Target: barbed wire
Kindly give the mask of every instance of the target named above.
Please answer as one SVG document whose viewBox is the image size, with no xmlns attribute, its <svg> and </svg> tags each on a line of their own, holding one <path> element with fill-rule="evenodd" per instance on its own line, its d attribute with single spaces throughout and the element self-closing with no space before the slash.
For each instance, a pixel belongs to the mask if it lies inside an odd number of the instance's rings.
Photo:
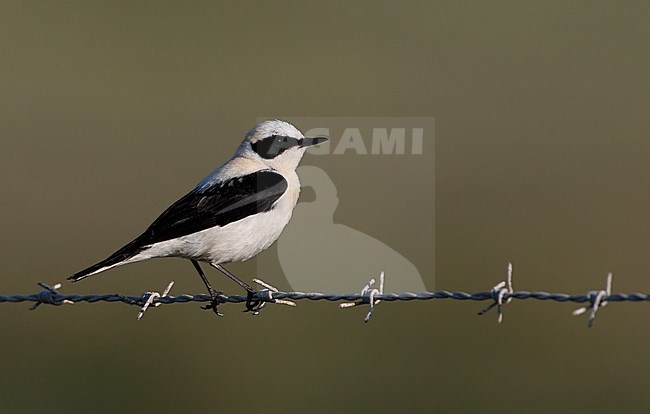
<svg viewBox="0 0 650 414">
<path fill-rule="evenodd" d="M 490 305 L 477 314 L 483 315 L 496 306 L 499 324 L 503 319 L 503 307 L 514 299 L 519 300 L 534 299 L 544 301 L 586 303 L 588 304 L 572 312 L 576 316 L 589 311 L 588 326 L 592 326 L 598 311 L 611 302 L 637 302 L 650 301 L 650 294 L 636 293 L 611 293 L 612 273 L 607 274 L 605 289 L 590 291 L 586 294 L 551 293 L 543 291 L 514 291 L 512 281 L 513 269 L 512 264 L 508 263 L 506 277 L 489 291 L 473 293 L 444 291 L 415 293 L 410 292 L 396 293 L 384 293 L 384 271 L 379 275 L 379 287 L 373 288 L 376 280 L 372 279 L 363 288 L 360 293 L 345 294 L 310 292 L 283 292 L 259 279 L 253 281 L 264 288 L 253 293 L 252 301 L 259 303 L 252 311 L 256 315 L 269 303 L 296 306 L 293 301 L 304 300 L 337 302 L 346 301 L 338 306 L 344 308 L 369 305 L 369 309 L 364 322 L 370 321 L 377 304 L 381 302 L 408 301 L 442 299 L 480 301 L 493 300 Z M 213 302 L 212 296 L 202 294 L 183 294 L 176 296 L 168 295 L 174 283 L 170 283 L 162 294 L 155 292 L 146 292 L 138 296 L 133 296 L 118 294 L 74 294 L 66 295 L 59 293 L 60 284 L 51 286 L 39 281 L 39 284 L 44 289 L 36 293 L 24 295 L 0 295 L 0 303 L 34 302 L 31 310 L 38 308 L 42 303 L 56 306 L 81 302 L 95 303 L 100 302 L 118 302 L 141 307 L 138 317 L 138 321 L 148 308 L 169 304 L 195 302 Z M 242 303 L 248 301 L 246 296 L 219 294 L 217 303 Z"/>
</svg>

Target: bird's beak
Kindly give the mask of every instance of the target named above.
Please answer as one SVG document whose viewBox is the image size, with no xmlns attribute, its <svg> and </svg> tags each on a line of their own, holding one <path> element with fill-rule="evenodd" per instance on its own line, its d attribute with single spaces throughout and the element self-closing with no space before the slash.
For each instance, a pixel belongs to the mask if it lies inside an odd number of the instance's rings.
<svg viewBox="0 0 650 414">
<path fill-rule="evenodd" d="M 320 144 L 329 141 L 329 139 L 325 137 L 306 137 L 302 139 L 301 146 L 302 147 L 307 147 Z"/>
</svg>

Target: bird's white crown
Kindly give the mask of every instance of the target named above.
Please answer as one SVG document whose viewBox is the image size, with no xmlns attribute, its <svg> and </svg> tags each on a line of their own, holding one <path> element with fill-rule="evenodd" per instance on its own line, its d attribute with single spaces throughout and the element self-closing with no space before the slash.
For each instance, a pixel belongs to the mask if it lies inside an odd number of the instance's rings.
<svg viewBox="0 0 650 414">
<path fill-rule="evenodd" d="M 302 133 L 292 124 L 278 119 L 274 119 L 270 120 L 266 120 L 261 122 L 247 132 L 244 141 L 253 143 L 265 138 L 271 137 L 275 135 L 291 137 L 297 139 L 303 139 L 304 137 Z"/>
</svg>

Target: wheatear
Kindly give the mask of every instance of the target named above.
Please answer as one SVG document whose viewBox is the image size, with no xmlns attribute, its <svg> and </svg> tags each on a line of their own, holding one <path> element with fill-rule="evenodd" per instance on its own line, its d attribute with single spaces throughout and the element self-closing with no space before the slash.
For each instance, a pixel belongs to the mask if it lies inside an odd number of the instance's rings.
<svg viewBox="0 0 650 414">
<path fill-rule="evenodd" d="M 207 262 L 244 288 L 248 293 L 247 310 L 251 310 L 257 305 L 252 303 L 253 288 L 238 278 L 221 265 L 228 263 L 247 260 L 269 247 L 279 236 L 291 217 L 300 192 L 300 182 L 295 170 L 308 147 L 327 141 L 325 137 L 306 138 L 298 129 L 289 123 L 279 120 L 268 120 L 260 123 L 248 132 L 231 159 L 208 175 L 191 191 L 164 211 L 147 229 L 144 233 L 102 261 L 67 278 L 75 282 L 115 267 L 154 258 L 165 257 L 178 257 L 190 260 L 205 284 L 212 298 L 212 304 L 205 307 L 220 315 L 217 310 L 219 292 L 212 288 L 198 262 Z"/>
</svg>

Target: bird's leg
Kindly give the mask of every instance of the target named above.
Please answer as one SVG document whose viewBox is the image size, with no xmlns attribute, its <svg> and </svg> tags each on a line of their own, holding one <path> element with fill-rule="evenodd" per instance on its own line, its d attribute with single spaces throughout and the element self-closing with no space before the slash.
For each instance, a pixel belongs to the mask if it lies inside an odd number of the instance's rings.
<svg viewBox="0 0 650 414">
<path fill-rule="evenodd" d="M 211 303 L 201 308 L 206 310 L 211 309 L 215 314 L 219 316 L 224 316 L 218 310 L 217 306 L 220 303 L 218 297 L 222 292 L 217 291 L 213 289 L 199 264 L 196 260 L 190 260 L 199 274 L 205 285 L 211 297 Z"/>
<path fill-rule="evenodd" d="M 256 291 L 252 287 L 241 280 L 229 271 L 219 264 L 210 263 L 210 265 L 217 269 L 247 291 L 246 311 L 256 311 L 258 306 L 262 303 L 260 300 L 253 301 L 253 296 Z"/>
</svg>

